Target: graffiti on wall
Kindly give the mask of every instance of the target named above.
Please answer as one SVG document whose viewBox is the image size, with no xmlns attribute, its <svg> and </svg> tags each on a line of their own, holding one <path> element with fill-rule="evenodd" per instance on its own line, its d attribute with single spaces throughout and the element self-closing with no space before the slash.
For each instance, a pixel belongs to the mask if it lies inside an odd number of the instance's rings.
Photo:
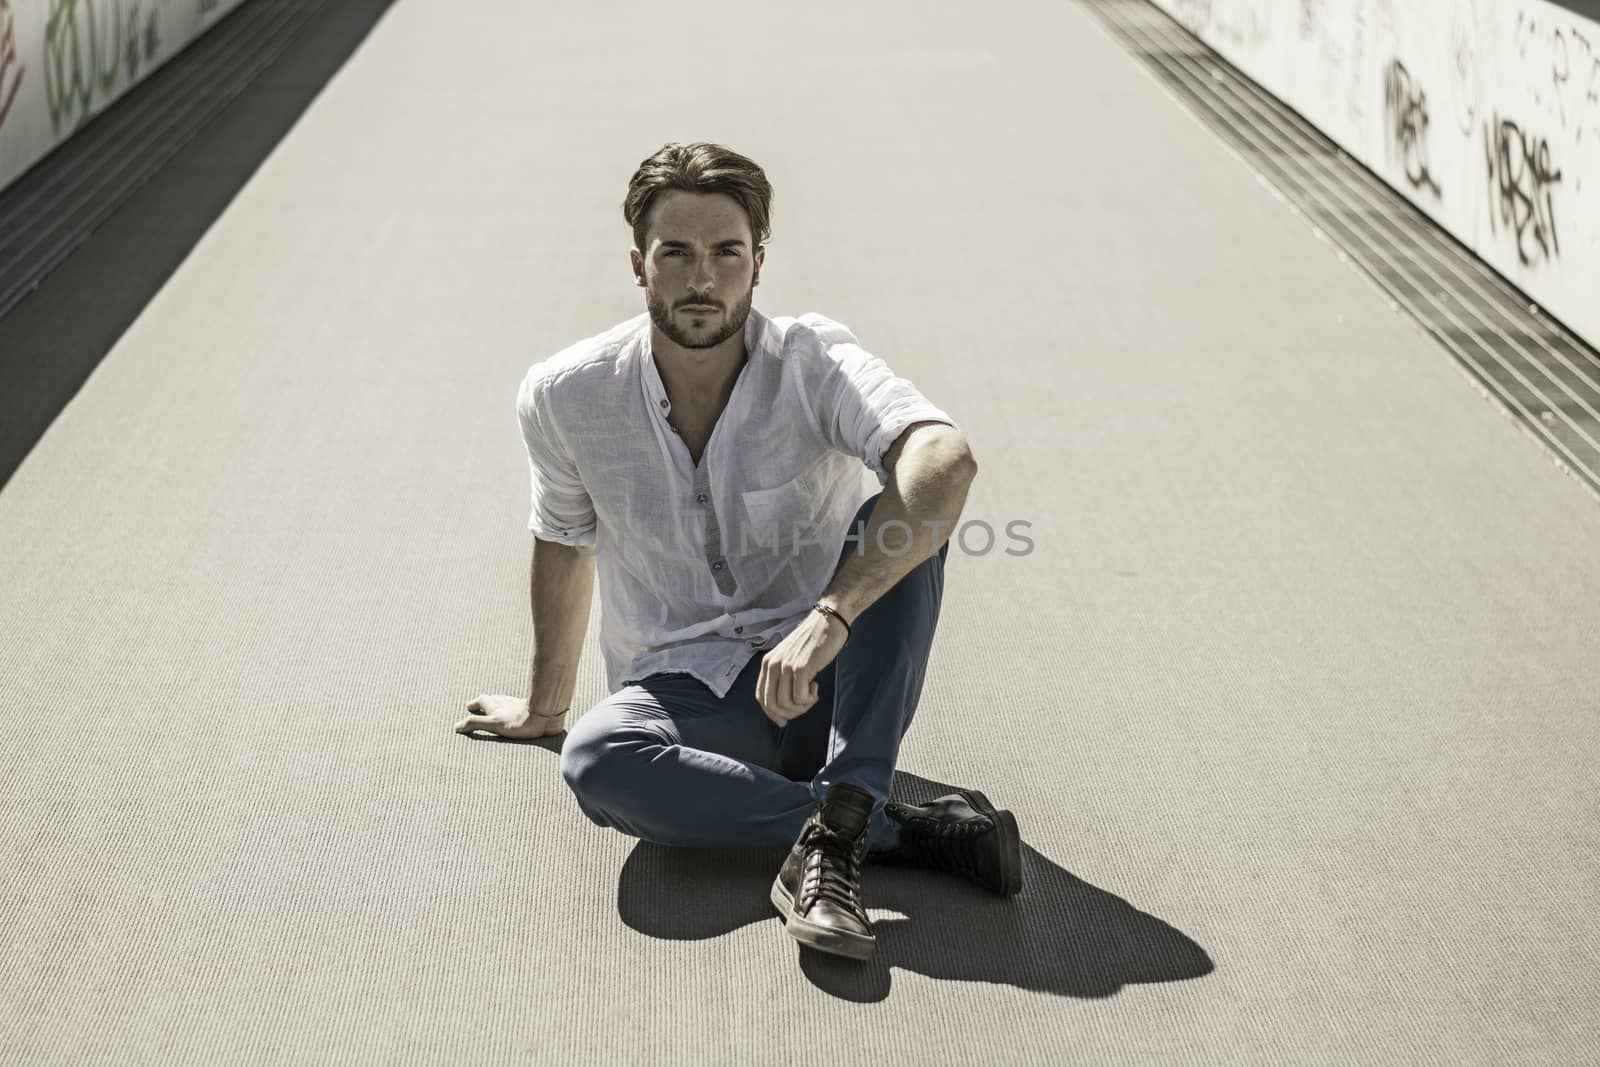
<svg viewBox="0 0 1600 1067">
<path fill-rule="evenodd" d="M 1310 41 L 1315 37 L 1318 24 L 1324 16 L 1323 6 L 1326 0 L 1299 0 L 1298 9 L 1297 32 L 1302 40 Z"/>
<path fill-rule="evenodd" d="M 1474 0 L 1456 0 L 1451 7 L 1451 26 L 1449 40 L 1451 111 L 1456 127 L 1464 138 L 1470 138 L 1476 126 L 1478 103 L 1482 95 L 1482 71 L 1477 48 L 1477 39 L 1479 23 Z"/>
<path fill-rule="evenodd" d="M 0 190 L 8 185 L 132 87 L 145 81 L 155 70 L 245 0 L 0 0 Z"/>
<path fill-rule="evenodd" d="M 1494 115 L 1485 123 L 1484 130 L 1492 232 L 1511 234 L 1520 261 L 1525 267 L 1555 259 L 1560 254 L 1554 207 L 1554 190 L 1563 175 L 1552 165 L 1549 139 L 1532 135 L 1520 128 L 1516 122 Z"/>
<path fill-rule="evenodd" d="M 25 69 L 18 56 L 15 33 L 15 17 L 8 0 L 0 0 L 0 127 L 4 124 L 13 104 L 25 73 Z"/>
<path fill-rule="evenodd" d="M 148 13 L 141 11 L 139 1 L 135 1 L 127 14 L 123 63 L 130 83 L 137 80 L 142 66 L 153 64 L 159 52 L 160 42 L 156 12 L 152 9 Z"/>
<path fill-rule="evenodd" d="M 1600 270 L 1600 215 L 1593 186 L 1600 166 L 1600 19 L 1593 2 L 1527 0 L 1152 0 L 1162 9 L 1318 127 L 1347 153 L 1378 173 L 1430 217 L 1592 344 L 1600 344 L 1600 302 L 1594 299 L 1594 280 Z"/>
<path fill-rule="evenodd" d="M 123 25 L 120 0 L 50 0 L 45 30 L 44 50 L 46 95 L 52 126 L 58 135 L 80 127 L 94 113 L 96 97 L 110 95 L 121 71 Z"/>
<path fill-rule="evenodd" d="M 1348 88 L 1346 107 L 1348 119 L 1353 127 L 1359 128 L 1363 123 L 1365 112 L 1365 87 L 1370 85 L 1371 72 L 1366 69 L 1366 47 L 1368 35 L 1365 5 L 1356 2 L 1348 12 L 1349 34 L 1348 64 L 1347 68 Z"/>
<path fill-rule="evenodd" d="M 1398 58 L 1391 60 L 1386 69 L 1384 79 L 1384 113 L 1387 136 L 1385 146 L 1391 161 L 1398 162 L 1407 181 L 1413 189 L 1426 189 L 1436 198 L 1442 199 L 1442 190 L 1429 167 L 1428 135 L 1429 117 L 1426 91 L 1411 76 L 1406 68 Z"/>
<path fill-rule="evenodd" d="M 1535 13 L 1520 10 L 1515 21 L 1514 40 L 1515 56 L 1522 66 L 1520 74 L 1527 79 L 1534 103 L 1579 143 L 1587 130 L 1600 138 L 1600 48 L 1578 24 L 1558 25 L 1541 22 Z"/>
</svg>

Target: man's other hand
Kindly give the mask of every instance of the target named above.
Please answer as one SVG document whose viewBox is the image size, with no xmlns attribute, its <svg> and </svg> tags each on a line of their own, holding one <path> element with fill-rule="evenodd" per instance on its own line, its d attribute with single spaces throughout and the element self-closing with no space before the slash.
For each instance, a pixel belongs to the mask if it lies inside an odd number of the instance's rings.
<svg viewBox="0 0 1600 1067">
<path fill-rule="evenodd" d="M 466 705 L 469 714 L 455 725 L 455 731 L 464 734 L 479 730 L 514 739 L 527 739 L 559 734 L 565 727 L 566 710 L 549 716 L 535 714 L 529 711 L 527 700 L 514 696 L 481 694 Z"/>
<path fill-rule="evenodd" d="M 798 627 L 771 649 L 764 658 L 756 685 L 756 697 L 766 716 L 780 727 L 809 710 L 819 698 L 816 676 L 835 659 L 847 639 L 845 627 L 837 620 L 820 612 L 809 612 Z"/>
</svg>

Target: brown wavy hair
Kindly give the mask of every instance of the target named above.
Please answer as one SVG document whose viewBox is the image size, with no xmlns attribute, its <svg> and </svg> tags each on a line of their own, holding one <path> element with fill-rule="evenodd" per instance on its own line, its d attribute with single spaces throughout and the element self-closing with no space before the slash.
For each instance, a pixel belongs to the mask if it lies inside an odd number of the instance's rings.
<svg viewBox="0 0 1600 1067">
<path fill-rule="evenodd" d="M 623 206 L 624 217 L 632 229 L 635 248 L 645 253 L 649 213 L 657 197 L 669 188 L 698 193 L 724 193 L 739 202 L 747 214 L 755 246 L 752 253 L 770 240 L 770 219 L 772 188 L 762 168 L 751 160 L 721 145 L 702 142 L 683 144 L 669 142 L 642 162 L 630 180 Z"/>
</svg>

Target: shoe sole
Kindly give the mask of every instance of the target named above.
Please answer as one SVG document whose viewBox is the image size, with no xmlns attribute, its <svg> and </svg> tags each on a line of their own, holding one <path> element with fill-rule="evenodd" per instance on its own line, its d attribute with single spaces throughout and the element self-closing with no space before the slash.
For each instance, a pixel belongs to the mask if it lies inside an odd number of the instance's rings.
<svg viewBox="0 0 1600 1067">
<path fill-rule="evenodd" d="M 783 917 L 787 933 L 801 944 L 816 950 L 853 959 L 864 960 L 873 954 L 876 939 L 817 925 L 794 913 L 792 897 L 778 878 L 774 880 L 769 895 L 771 902 Z"/>
<path fill-rule="evenodd" d="M 1023 884 L 1020 834 L 1014 815 L 1008 810 L 997 810 L 982 792 L 975 790 L 957 790 L 974 810 L 990 815 L 994 821 L 1001 839 L 1001 886 L 995 891 L 1003 896 L 1013 896 L 1020 892 Z"/>
</svg>

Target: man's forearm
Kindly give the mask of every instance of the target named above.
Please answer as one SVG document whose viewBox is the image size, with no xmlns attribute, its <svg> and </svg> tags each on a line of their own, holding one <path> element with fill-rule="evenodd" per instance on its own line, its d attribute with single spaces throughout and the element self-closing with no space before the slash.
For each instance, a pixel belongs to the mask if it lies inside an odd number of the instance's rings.
<svg viewBox="0 0 1600 1067">
<path fill-rule="evenodd" d="M 571 547 L 535 538 L 530 567 L 530 592 L 532 623 L 532 661 L 528 703 L 531 713 L 552 715 L 569 709 L 576 685 L 577 669 L 588 621 L 595 571 L 594 555 Z"/>
<path fill-rule="evenodd" d="M 928 559 L 949 539 L 960 516 L 976 467 L 969 454 L 935 439 L 929 443 L 911 442 L 899 457 L 859 539 L 851 548 L 820 599 L 851 621 L 924 560 Z"/>
</svg>

